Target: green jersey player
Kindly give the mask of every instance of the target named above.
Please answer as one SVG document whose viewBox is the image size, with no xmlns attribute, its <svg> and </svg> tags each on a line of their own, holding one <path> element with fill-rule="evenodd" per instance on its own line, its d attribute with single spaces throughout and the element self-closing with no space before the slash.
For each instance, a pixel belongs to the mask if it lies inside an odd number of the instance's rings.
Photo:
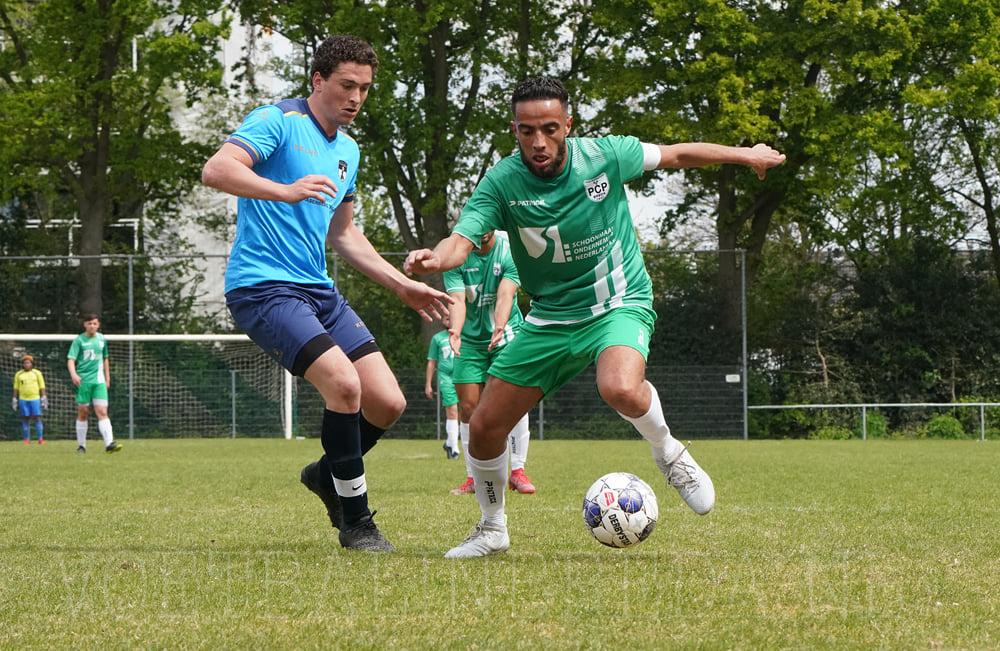
<svg viewBox="0 0 1000 651">
<path fill-rule="evenodd" d="M 428 351 L 425 384 L 425 396 L 429 399 L 435 399 L 433 381 L 436 376 L 442 406 L 445 412 L 445 425 L 446 439 L 443 445 L 447 458 L 451 460 L 458 459 L 460 455 L 459 442 L 459 431 L 458 398 L 452 378 L 455 357 L 450 345 L 448 330 L 441 330 L 432 337 Z M 446 315 L 442 321 L 446 328 L 450 325 Z"/>
<path fill-rule="evenodd" d="M 521 281 L 511 253 L 509 240 L 505 233 L 491 230 L 483 234 L 462 265 L 443 274 L 445 289 L 455 300 L 450 306 L 451 331 L 450 344 L 458 355 L 453 376 L 460 403 L 460 435 L 465 447 L 469 441 L 469 424 L 487 379 L 490 365 L 519 331 L 524 319 L 515 301 L 516 293 Z M 526 412 L 509 433 L 510 472 L 507 486 L 520 493 L 534 494 L 536 488 L 524 471 L 530 437 L 528 417 Z M 474 493 L 475 482 L 473 478 L 470 457 L 466 454 L 466 480 L 462 485 L 451 490 L 452 494 Z"/>
<path fill-rule="evenodd" d="M 97 314 L 89 314 L 84 317 L 83 324 L 85 331 L 74 339 L 67 354 L 67 365 L 72 382 L 77 388 L 77 401 L 78 411 L 75 425 L 78 444 L 77 453 L 85 453 L 90 405 L 93 404 L 99 432 L 104 442 L 107 453 L 119 452 L 123 446 L 114 440 L 112 427 L 108 412 L 108 404 L 110 381 L 110 367 L 107 342 L 103 334 L 99 333 L 100 321 Z"/>
<path fill-rule="evenodd" d="M 748 165 L 763 179 L 766 172 L 786 157 L 763 143 L 750 148 L 700 143 L 650 145 L 631 137 L 567 138 L 572 125 L 568 94 L 558 80 L 537 77 L 520 83 L 512 95 L 513 127 L 520 152 L 501 161 L 487 173 L 468 201 L 452 234 L 433 249 L 412 251 L 405 262 L 406 272 L 426 274 L 460 266 L 481 236 L 491 229 L 503 229 L 510 235 L 511 249 L 525 291 L 531 296 L 531 307 L 520 333 L 491 366 L 489 378 L 471 422 L 469 450 L 482 518 L 468 537 L 444 556 L 448 558 L 476 557 L 505 551 L 509 546 L 502 487 L 506 434 L 516 421 L 544 396 L 556 390 L 592 363 L 596 364 L 598 393 L 650 443 L 654 459 L 668 481 L 696 513 L 707 514 L 716 503 L 712 480 L 668 429 L 655 389 L 645 378 L 646 358 L 654 321 L 650 281 L 643 265 L 623 186 L 646 170 L 725 164 Z"/>
</svg>

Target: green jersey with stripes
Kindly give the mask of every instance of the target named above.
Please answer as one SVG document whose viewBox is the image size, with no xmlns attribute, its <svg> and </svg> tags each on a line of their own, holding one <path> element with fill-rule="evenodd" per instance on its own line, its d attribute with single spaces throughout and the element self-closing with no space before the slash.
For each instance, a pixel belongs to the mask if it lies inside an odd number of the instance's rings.
<svg viewBox="0 0 1000 651">
<path fill-rule="evenodd" d="M 510 248 L 525 290 L 533 300 L 526 320 L 537 325 L 582 322 L 624 305 L 652 307 L 652 284 L 645 268 L 628 205 L 624 184 L 642 174 L 643 156 L 641 141 L 631 136 L 611 136 L 600 138 L 567 138 L 567 160 L 563 170 L 554 178 L 538 178 L 523 164 L 518 153 L 503 159 L 484 176 L 462 211 L 454 232 L 475 242 L 490 229 L 506 230 L 510 238 Z"/>
<path fill-rule="evenodd" d="M 94 337 L 88 337 L 86 333 L 82 333 L 71 343 L 67 358 L 76 360 L 76 372 L 81 378 L 82 384 L 106 384 L 106 379 L 104 373 L 104 360 L 108 355 L 107 343 L 103 334 L 97 332 Z"/>
<path fill-rule="evenodd" d="M 520 286 L 519 274 L 511 253 L 511 244 L 505 233 L 497 232 L 494 245 L 488 253 L 481 255 L 474 250 L 462 265 L 443 274 L 445 291 L 449 293 L 465 292 L 466 316 L 461 335 L 463 341 L 474 345 L 489 346 L 495 325 L 495 309 L 500 282 L 505 278 Z M 514 337 L 524 320 L 515 300 L 512 305 L 508 321 L 498 347 L 505 345 Z"/>
<path fill-rule="evenodd" d="M 427 360 L 433 360 L 437 362 L 437 371 L 439 376 L 443 375 L 450 379 L 452 374 L 454 365 L 454 353 L 450 345 L 449 338 L 449 334 L 447 330 L 443 330 L 438 332 L 433 336 L 429 346 Z"/>
</svg>

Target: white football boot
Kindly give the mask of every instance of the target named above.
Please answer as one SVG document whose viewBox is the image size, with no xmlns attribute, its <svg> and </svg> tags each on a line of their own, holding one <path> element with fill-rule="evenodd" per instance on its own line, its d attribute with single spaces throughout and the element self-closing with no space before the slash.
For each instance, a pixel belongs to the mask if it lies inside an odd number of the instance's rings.
<svg viewBox="0 0 1000 651">
<path fill-rule="evenodd" d="M 448 551 L 444 557 L 449 559 L 456 558 L 469 558 L 485 556 L 506 551 L 509 547 L 509 538 L 506 526 L 502 526 L 498 528 L 486 527 L 483 522 L 479 522 L 474 528 L 470 534 L 462 543 Z"/>
<path fill-rule="evenodd" d="M 670 459 L 666 459 L 663 455 L 654 454 L 657 465 L 666 478 L 666 487 L 673 487 L 677 490 L 681 497 L 694 512 L 700 515 L 705 515 L 713 509 L 716 497 L 714 486 L 710 477 L 694 460 L 687 450 L 690 443 Z"/>
</svg>

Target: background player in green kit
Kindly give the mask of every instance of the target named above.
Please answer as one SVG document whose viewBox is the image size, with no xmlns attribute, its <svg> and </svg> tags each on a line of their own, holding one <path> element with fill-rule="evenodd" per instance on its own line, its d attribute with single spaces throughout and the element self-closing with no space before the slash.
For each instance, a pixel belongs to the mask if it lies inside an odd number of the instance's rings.
<svg viewBox="0 0 1000 651">
<path fill-rule="evenodd" d="M 483 235 L 462 265 L 443 274 L 445 289 L 455 299 L 449 308 L 452 325 L 449 329 L 451 346 L 457 355 L 453 378 L 459 398 L 461 420 L 460 436 L 468 452 L 469 424 L 487 379 L 490 365 L 521 328 L 523 318 L 515 299 L 520 282 L 506 234 L 491 230 Z M 535 493 L 535 487 L 524 471 L 530 437 L 528 417 L 526 412 L 508 434 L 510 469 L 507 486 L 521 493 Z M 451 490 L 452 494 L 475 493 L 475 487 L 470 458 L 466 453 L 466 482 Z"/>
<path fill-rule="evenodd" d="M 596 363 L 598 393 L 650 443 L 654 459 L 668 482 L 697 514 L 707 514 L 715 504 L 715 489 L 709 476 L 669 432 L 655 388 L 645 379 L 646 356 L 656 314 L 652 309 L 652 291 L 630 215 L 624 184 L 648 170 L 726 164 L 748 165 L 763 179 L 766 170 L 783 162 L 784 156 L 763 143 L 749 148 L 700 143 L 651 146 L 633 137 L 567 138 L 572 125 L 568 95 L 560 82 L 549 77 L 524 80 L 512 94 L 513 129 L 520 151 L 499 161 L 483 178 L 465 206 L 452 234 L 432 249 L 412 250 L 403 266 L 408 273 L 426 274 L 459 267 L 484 233 L 496 228 L 507 231 L 523 287 L 533 300 L 522 330 L 490 368 L 490 376 L 470 425 L 470 454 L 482 518 L 467 538 L 444 556 L 448 558 L 476 557 L 505 551 L 509 547 L 503 492 L 506 434 L 517 420 L 544 396 L 552 393 L 592 363 Z"/>
<path fill-rule="evenodd" d="M 442 406 L 445 410 L 446 421 L 445 426 L 446 440 L 443 445 L 447 458 L 451 460 L 458 459 L 460 455 L 459 442 L 459 431 L 458 398 L 452 378 L 454 363 L 454 353 L 449 342 L 449 333 L 446 329 L 438 332 L 433 336 L 428 348 L 425 387 L 425 396 L 429 399 L 435 399 L 433 383 L 436 376 Z M 444 316 L 443 323 L 447 329 L 449 325 L 448 317 Z"/>
<path fill-rule="evenodd" d="M 107 453 L 119 452 L 123 446 L 114 440 L 112 426 L 108 414 L 108 405 L 110 381 L 110 366 L 107 342 L 103 334 L 99 333 L 100 321 L 97 314 L 89 314 L 84 317 L 83 325 L 86 330 L 72 342 L 67 357 L 67 365 L 72 382 L 77 388 L 77 400 L 78 412 L 75 425 L 78 444 L 77 453 L 86 453 L 86 440 L 90 405 L 93 404 L 99 432 L 104 442 Z"/>
</svg>

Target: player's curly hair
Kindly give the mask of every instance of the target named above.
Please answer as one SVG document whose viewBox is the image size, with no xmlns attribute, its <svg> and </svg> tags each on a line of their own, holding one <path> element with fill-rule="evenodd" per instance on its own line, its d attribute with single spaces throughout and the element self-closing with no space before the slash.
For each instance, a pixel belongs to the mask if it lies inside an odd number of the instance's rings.
<svg viewBox="0 0 1000 651">
<path fill-rule="evenodd" d="M 314 78 L 316 72 L 320 73 L 323 78 L 327 79 L 340 63 L 349 62 L 371 66 L 373 78 L 378 70 L 378 58 L 370 44 L 353 35 L 333 35 L 328 37 L 318 46 L 313 57 L 309 75 L 310 79 Z"/>
<path fill-rule="evenodd" d="M 565 110 L 569 111 L 569 95 L 562 83 L 558 80 L 550 77 L 537 77 L 523 80 L 517 86 L 513 92 L 511 100 L 511 108 L 513 114 L 517 104 L 523 101 L 557 99 Z"/>
</svg>

